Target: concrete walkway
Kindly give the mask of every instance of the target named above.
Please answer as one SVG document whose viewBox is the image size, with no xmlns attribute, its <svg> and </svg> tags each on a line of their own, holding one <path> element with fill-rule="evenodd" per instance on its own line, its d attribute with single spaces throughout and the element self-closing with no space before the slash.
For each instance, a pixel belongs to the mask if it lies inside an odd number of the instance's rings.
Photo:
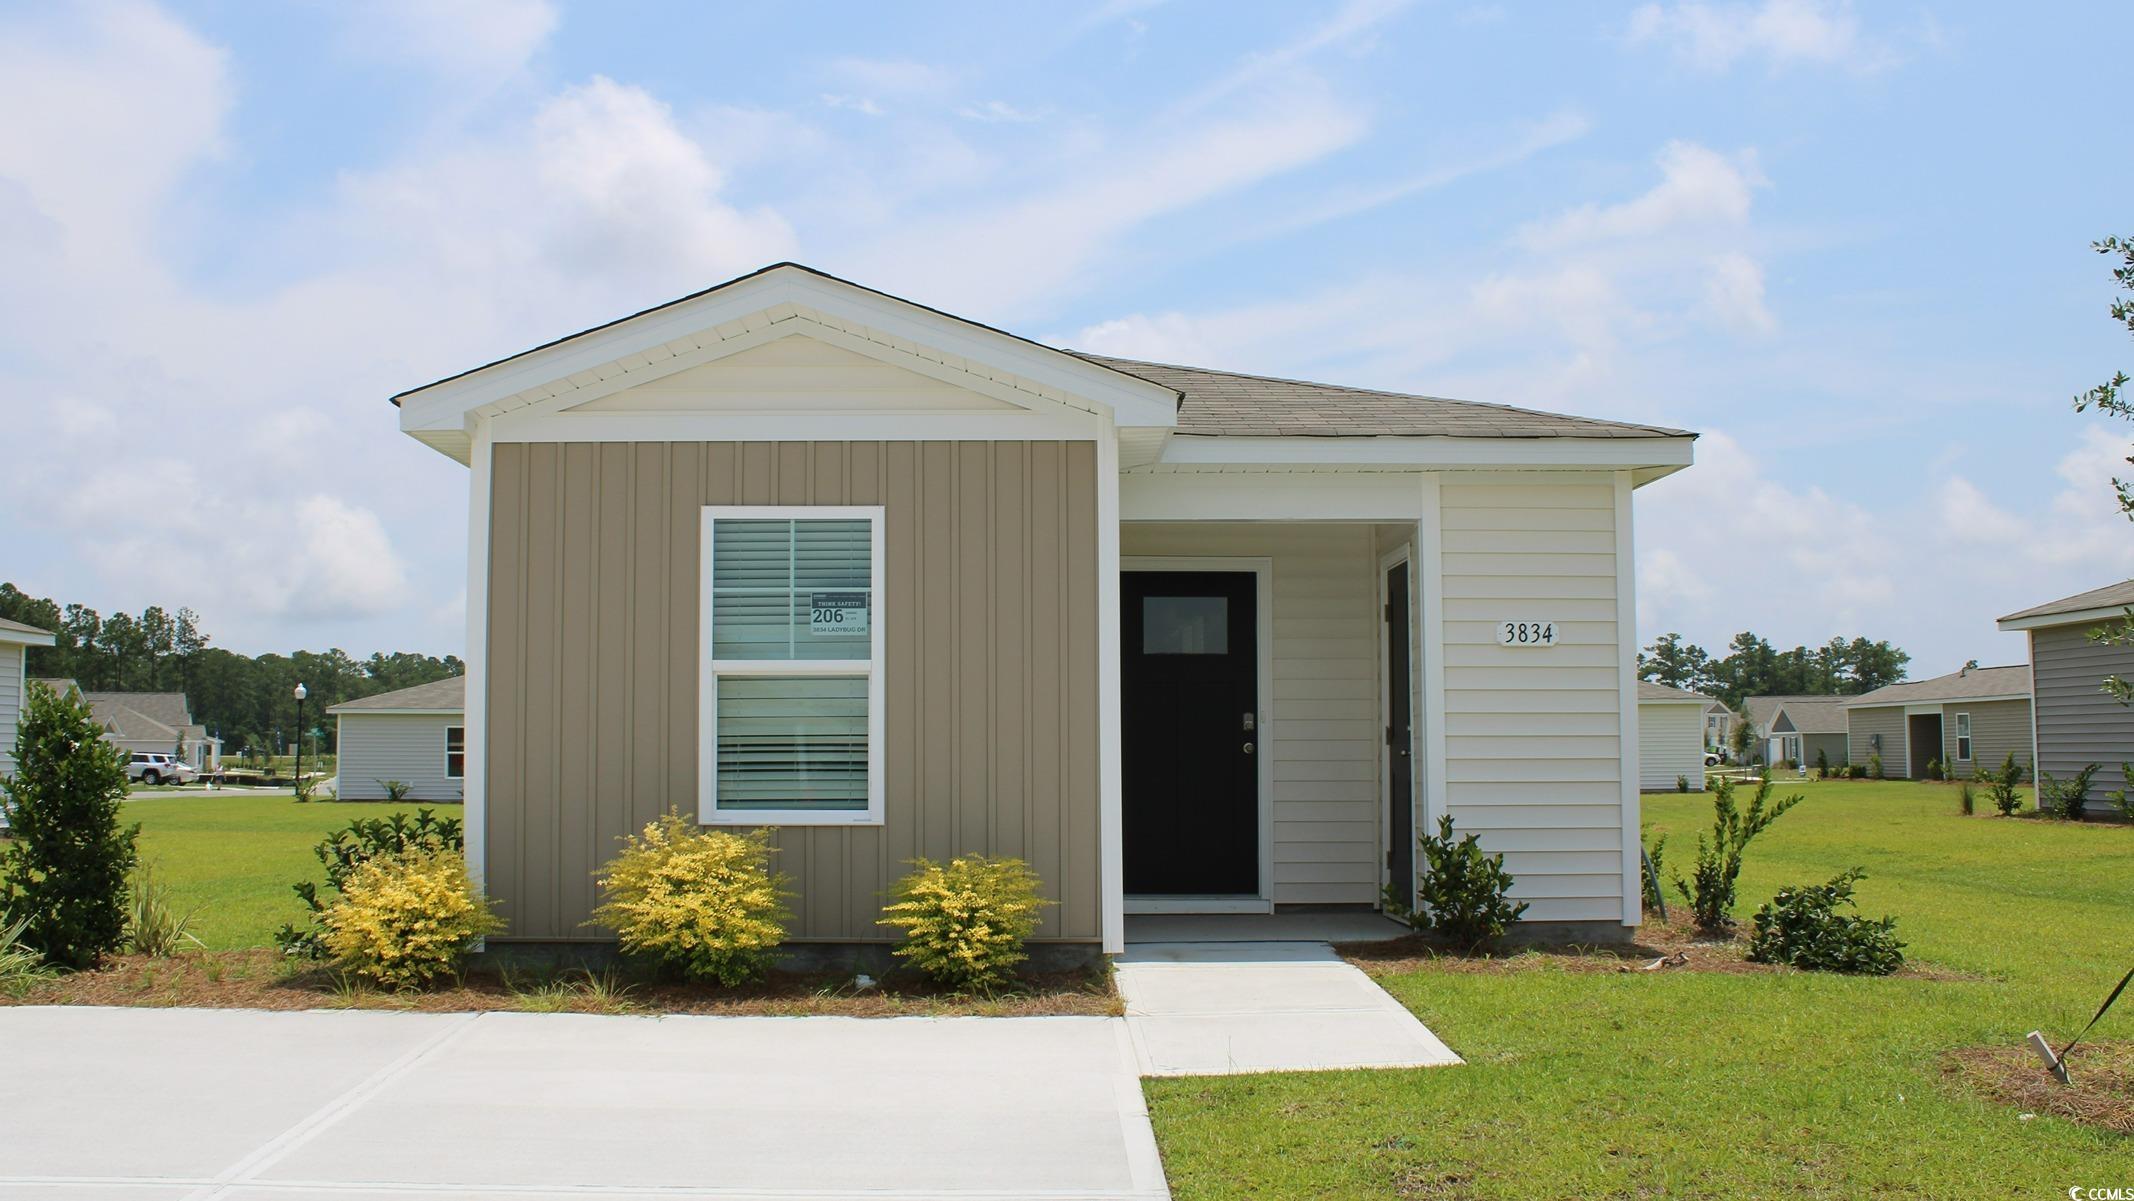
<svg viewBox="0 0 2134 1201">
<path fill-rule="evenodd" d="M 1126 1022 L 1143 1075 L 1166 1076 L 1360 1068 L 1415 1068 L 1458 1064 L 1463 1062 L 1408 1010 L 1324 942 L 1217 942 L 1131 944 L 1117 963 L 1117 983 L 1126 1004 Z"/>
<path fill-rule="evenodd" d="M 501 1201 L 560 1201 L 567 1198 L 931 1198 L 1154 1199 L 1168 1196 L 1124 1024 L 1107 1018 L 921 1019 L 630 1017 L 0 1007 L 0 1200 L 200 1201 L 478 1197 Z"/>
</svg>

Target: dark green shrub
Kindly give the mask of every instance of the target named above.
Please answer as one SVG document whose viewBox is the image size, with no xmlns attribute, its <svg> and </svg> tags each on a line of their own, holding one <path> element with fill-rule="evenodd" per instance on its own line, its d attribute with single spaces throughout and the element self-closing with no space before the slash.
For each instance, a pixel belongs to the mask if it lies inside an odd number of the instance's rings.
<svg viewBox="0 0 2134 1201">
<path fill-rule="evenodd" d="M 1644 849 L 1641 858 L 1641 884 L 1645 908 L 1665 915 L 1665 904 L 1662 882 L 1663 878 L 1665 849 L 1668 839 L 1663 835 Z"/>
<path fill-rule="evenodd" d="M 350 873 L 374 857 L 431 854 L 443 851 L 464 852 L 463 824 L 456 818 L 438 818 L 432 809 L 423 808 L 411 819 L 405 812 L 378 818 L 358 818 L 318 842 L 313 852 L 325 868 L 326 886 L 337 896 Z M 319 917 L 334 901 L 333 897 L 321 899 L 316 883 L 305 881 L 292 885 L 292 889 L 303 901 L 312 918 L 303 930 L 286 923 L 274 936 L 283 953 L 319 959 L 324 955 Z"/>
<path fill-rule="evenodd" d="M 1934 781 L 1939 781 L 1945 778 L 1941 761 L 1937 758 L 1930 758 L 1925 770 L 1925 778 Z"/>
<path fill-rule="evenodd" d="M 2124 787 L 2109 794 L 2122 818 L 2134 821 L 2134 764 L 2121 763 Z"/>
<path fill-rule="evenodd" d="M 1772 901 L 1760 907 L 1753 917 L 1748 959 L 1756 962 L 1788 965 L 1799 969 L 1885 976 L 1901 967 L 1903 943 L 1894 936 L 1894 917 L 1872 920 L 1839 910 L 1853 907 L 1853 884 L 1866 873 L 1857 867 L 1821 885 L 1798 886 L 1780 891 Z"/>
<path fill-rule="evenodd" d="M 2016 759 L 2015 752 L 2009 751 L 2000 768 L 1990 771 L 1979 769 L 1977 779 L 1985 786 L 1999 816 L 2013 816 L 2020 810 L 2021 798 L 2016 786 L 2021 782 L 2023 769 Z"/>
<path fill-rule="evenodd" d="M 2041 809 L 2065 820 L 2080 821 L 2085 817 L 2088 792 L 2099 769 L 2098 764 L 2089 764 L 2082 768 L 2074 778 L 2064 781 L 2057 780 L 2048 772 L 2039 772 L 2038 785 Z"/>
<path fill-rule="evenodd" d="M 1503 854 L 1484 854 L 1474 833 L 1455 840 L 1452 817 L 1441 816 L 1438 835 L 1421 834 L 1417 840 L 1423 867 L 1413 910 L 1388 897 L 1387 913 L 1415 929 L 1437 934 L 1468 950 L 1499 936 L 1529 908 L 1525 902 L 1514 904 L 1507 898 L 1514 878 L 1503 869 Z"/>
<path fill-rule="evenodd" d="M 1769 804 L 1773 781 L 1767 776 L 1760 784 L 1746 812 L 1739 809 L 1734 798 L 1735 787 L 1731 779 L 1722 779 L 1714 792 L 1714 824 L 1710 840 L 1700 833 L 1692 875 L 1687 881 L 1677 875 L 1673 883 L 1689 904 L 1697 927 L 1708 934 L 1725 934 L 1733 928 L 1731 913 L 1736 897 L 1736 885 L 1745 848 L 1757 835 L 1804 798 L 1799 793 Z"/>
<path fill-rule="evenodd" d="M 1867 769 L 1865 765 L 1859 764 L 1849 764 L 1846 772 L 1848 779 L 1859 780 L 1867 778 Z"/>
<path fill-rule="evenodd" d="M 1828 779 L 1831 773 L 1831 768 L 1826 749 L 1818 749 L 1816 757 L 1815 770 L 1819 779 Z"/>
<path fill-rule="evenodd" d="M 1688 793 L 1690 790 L 1689 781 L 1686 775 L 1678 775 L 1677 780 L 1677 787 L 1678 793 Z"/>
<path fill-rule="evenodd" d="M 18 731 L 15 774 L 0 782 L 0 812 L 4 812 L 12 841 L 0 849 L 0 909 L 24 924 L 18 941 L 55 966 L 72 970 L 92 969 L 106 955 L 123 950 L 127 936 L 129 876 L 136 863 L 138 826 L 120 826 L 119 813 L 127 791 L 124 754 L 102 739 L 103 731 L 84 700 L 58 696 L 42 684 L 32 684 Z"/>
</svg>

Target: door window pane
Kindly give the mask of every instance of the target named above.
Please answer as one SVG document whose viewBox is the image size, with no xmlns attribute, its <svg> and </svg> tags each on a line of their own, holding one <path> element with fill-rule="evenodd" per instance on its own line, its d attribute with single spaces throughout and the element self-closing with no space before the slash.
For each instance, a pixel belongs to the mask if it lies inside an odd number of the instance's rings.
<svg viewBox="0 0 2134 1201">
<path fill-rule="evenodd" d="M 871 656 L 872 541 L 870 522 L 864 519 L 721 519 L 714 521 L 712 574 L 713 656 L 725 660 L 868 660 Z"/>
<path fill-rule="evenodd" d="M 865 811 L 868 806 L 868 681 L 864 678 L 721 677 L 717 683 L 717 806 L 723 810 L 769 811 L 788 810 Z"/>
<path fill-rule="evenodd" d="M 1148 596 L 1143 599 L 1142 653 L 1147 654 L 1223 654 L 1228 652 L 1228 599 L 1224 597 L 1189 596 L 1183 597 Z"/>
</svg>

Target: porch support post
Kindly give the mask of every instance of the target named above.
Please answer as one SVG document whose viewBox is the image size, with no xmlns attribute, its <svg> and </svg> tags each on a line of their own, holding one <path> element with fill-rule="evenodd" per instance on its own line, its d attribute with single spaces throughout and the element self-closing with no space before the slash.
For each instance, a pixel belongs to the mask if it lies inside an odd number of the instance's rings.
<svg viewBox="0 0 2134 1201">
<path fill-rule="evenodd" d="M 1620 747 L 1623 925 L 1636 926 L 1642 921 L 1639 738 L 1636 659 L 1638 650 L 1633 523 L 1632 479 L 1629 471 L 1614 472 L 1615 507 L 1616 628 L 1618 637 L 1619 713 Z"/>
<path fill-rule="evenodd" d="M 1448 810 L 1445 723 L 1446 708 L 1441 478 L 1436 472 L 1421 476 L 1421 507 L 1415 530 L 1413 552 L 1419 595 L 1417 608 L 1422 680 L 1420 712 L 1413 716 L 1421 725 L 1422 762 L 1419 777 L 1423 786 L 1417 831 L 1434 831 L 1437 818 Z"/>
<path fill-rule="evenodd" d="M 467 639 L 464 650 L 465 684 L 462 775 L 464 849 L 469 875 L 478 886 L 484 883 L 486 875 L 486 677 L 487 627 L 490 575 L 493 444 L 489 419 L 475 416 L 469 462 L 470 493 L 466 596 Z"/>
<path fill-rule="evenodd" d="M 1117 433 L 1111 417 L 1104 417 L 1096 440 L 1096 571 L 1098 635 L 1097 639 L 1098 747 L 1100 912 L 1103 954 L 1118 954 L 1124 951 L 1122 715 L 1121 710 L 1120 548 L 1120 490 Z"/>
</svg>

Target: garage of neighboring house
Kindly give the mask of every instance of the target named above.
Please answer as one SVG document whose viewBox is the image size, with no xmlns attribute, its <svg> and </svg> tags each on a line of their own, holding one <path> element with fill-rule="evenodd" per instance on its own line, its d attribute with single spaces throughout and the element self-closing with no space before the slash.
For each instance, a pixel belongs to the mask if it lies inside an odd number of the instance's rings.
<svg viewBox="0 0 2134 1201">
<path fill-rule="evenodd" d="M 1706 709 L 1717 702 L 1708 696 L 1642 680 L 1638 682 L 1637 703 L 1640 790 L 1645 791 L 1673 791 L 1685 780 L 1691 790 L 1703 790 Z"/>
<path fill-rule="evenodd" d="M 1927 778 L 1936 765 L 1947 778 L 1969 777 L 1975 769 L 1998 767 L 2011 752 L 2027 772 L 2034 763 L 2030 666 L 2022 664 L 1984 668 L 1971 666 L 1943 676 L 1886 686 L 1846 701 L 1849 762 L 1870 766 L 1878 756 L 1886 778 Z"/>
<path fill-rule="evenodd" d="M 466 762 L 465 721 L 465 677 L 461 676 L 344 702 L 326 710 L 337 722 L 338 773 L 337 794 L 341 800 L 385 800 L 388 780 L 409 785 L 408 799 L 423 801 L 460 801 L 463 797 Z"/>
</svg>

